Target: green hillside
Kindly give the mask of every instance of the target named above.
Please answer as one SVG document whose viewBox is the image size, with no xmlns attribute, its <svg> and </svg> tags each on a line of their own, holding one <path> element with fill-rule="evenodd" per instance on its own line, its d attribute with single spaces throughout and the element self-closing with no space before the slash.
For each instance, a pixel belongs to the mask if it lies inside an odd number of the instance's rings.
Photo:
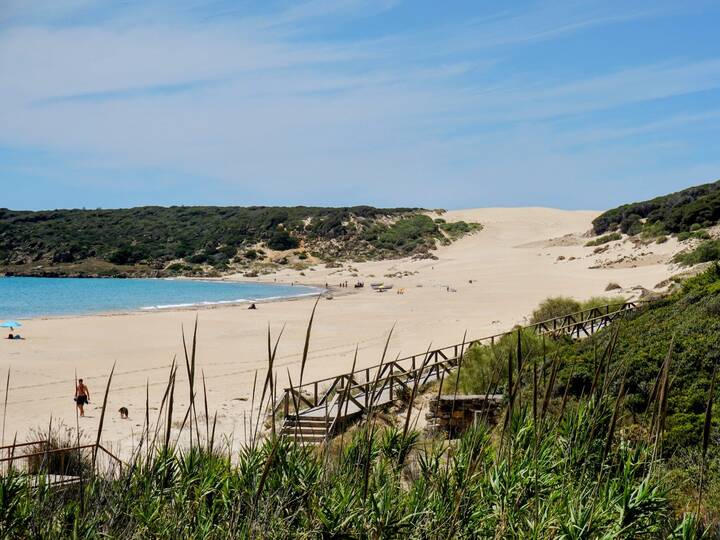
<svg viewBox="0 0 720 540">
<path fill-rule="evenodd" d="M 253 268 L 267 264 L 283 264 L 300 263 L 314 257 L 321 261 L 377 259 L 427 254 L 438 242 L 448 242 L 462 234 L 476 230 L 477 225 L 449 223 L 423 215 L 419 209 L 405 208 L 380 209 L 366 206 L 341 208 L 286 207 L 142 207 L 126 209 L 92 210 L 14 211 L 0 208 L 0 271 L 26 275 L 153 275 L 198 274 Z M 278 251 L 285 252 L 274 259 L 271 254 Z"/>
<path fill-rule="evenodd" d="M 616 230 L 632 235 L 641 232 L 644 227 L 654 226 L 658 231 L 675 234 L 715 225 L 720 219 L 720 181 L 688 188 L 684 190 L 645 201 L 627 204 L 603 213 L 593 221 L 593 230 L 597 235 Z"/>
<path fill-rule="evenodd" d="M 702 439 L 702 432 L 707 396 L 713 369 L 720 364 L 720 268 L 716 263 L 702 274 L 684 282 L 677 292 L 665 299 L 653 302 L 641 312 L 620 324 L 615 354 L 615 361 L 627 370 L 626 403 L 630 417 L 637 418 L 648 410 L 654 383 L 664 359 L 669 355 L 672 380 L 668 401 L 666 452 L 670 455 L 686 447 L 699 444 Z M 597 349 L 605 346 L 610 338 L 612 330 L 605 330 L 598 335 L 596 340 L 585 340 L 566 347 L 561 353 L 566 360 L 559 379 L 567 380 L 572 372 L 569 388 L 572 395 L 579 396 L 591 387 Z M 720 412 L 714 416 L 714 426 L 720 426 Z"/>
</svg>

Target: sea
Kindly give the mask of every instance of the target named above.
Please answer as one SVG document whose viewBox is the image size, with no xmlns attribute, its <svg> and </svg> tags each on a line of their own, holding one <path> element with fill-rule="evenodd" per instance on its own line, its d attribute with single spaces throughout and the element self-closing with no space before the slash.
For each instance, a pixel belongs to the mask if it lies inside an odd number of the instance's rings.
<svg viewBox="0 0 720 540">
<path fill-rule="evenodd" d="M 145 310 L 159 310 L 265 301 L 320 294 L 321 289 L 311 287 L 276 284 L 180 279 L 66 278 L 0 277 L 0 319 L 8 320 L 55 316 L 126 312 Z"/>
</svg>

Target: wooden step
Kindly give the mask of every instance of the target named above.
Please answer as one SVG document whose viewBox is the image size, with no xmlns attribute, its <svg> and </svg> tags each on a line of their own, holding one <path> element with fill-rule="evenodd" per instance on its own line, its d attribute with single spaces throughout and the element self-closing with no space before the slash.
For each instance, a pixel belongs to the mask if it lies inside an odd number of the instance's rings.
<svg viewBox="0 0 720 540">
<path fill-rule="evenodd" d="M 282 432 L 287 433 L 301 432 L 307 434 L 326 434 L 328 430 L 325 426 L 320 427 L 298 426 L 283 426 Z"/>
<path fill-rule="evenodd" d="M 283 432 L 280 434 L 293 439 L 298 443 L 309 445 L 315 445 L 322 444 L 326 439 L 326 433 L 319 434 L 321 433 L 310 434 L 298 431 L 297 433 L 293 432 Z"/>
<path fill-rule="evenodd" d="M 300 419 L 294 418 L 287 418 L 285 421 L 284 426 L 289 427 L 313 428 L 320 429 L 318 428 L 327 429 L 333 424 L 334 418 L 323 418 L 319 419 L 311 418 L 305 418 L 301 417 Z"/>
</svg>

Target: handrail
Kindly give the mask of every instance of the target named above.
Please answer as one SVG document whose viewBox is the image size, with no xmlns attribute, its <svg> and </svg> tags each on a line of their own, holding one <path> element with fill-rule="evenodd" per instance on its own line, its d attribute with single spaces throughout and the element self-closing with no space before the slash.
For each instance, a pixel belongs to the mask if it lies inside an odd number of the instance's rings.
<svg viewBox="0 0 720 540">
<path fill-rule="evenodd" d="M 599 306 L 524 326 L 517 327 L 509 331 L 459 343 L 372 366 L 355 371 L 312 381 L 305 384 L 284 389 L 284 396 L 278 400 L 274 414 L 284 406 L 286 419 L 289 415 L 290 395 L 296 396 L 303 410 L 315 409 L 329 400 L 338 384 L 346 380 L 350 387 L 346 389 L 348 399 L 354 399 L 353 392 L 361 389 L 367 393 L 370 383 L 376 386 L 381 382 L 384 389 L 388 380 L 395 380 L 429 369 L 429 373 L 457 362 L 462 350 L 484 342 L 494 344 L 496 339 L 511 335 L 522 329 L 532 329 L 539 335 L 575 335 L 579 338 L 581 331 L 588 335 L 605 327 L 618 318 L 646 303 L 645 300 Z M 356 376 L 365 372 L 365 383 L 356 383 Z M 320 392 L 320 384 L 331 382 L 329 387 Z M 423 359 L 422 365 L 416 369 L 417 359 Z M 312 395 L 307 395 L 307 388 L 312 388 Z M 396 367 L 399 373 L 392 373 Z M 385 375 L 389 368 L 391 374 Z M 374 375 L 374 383 L 370 374 Z M 296 416 L 301 411 L 295 411 Z M 406 365 L 411 361 L 412 366 Z M 407 364 L 402 368 L 401 363 Z"/>
<path fill-rule="evenodd" d="M 47 440 L 39 440 L 37 441 L 33 441 L 21 443 L 16 443 L 9 445 L 0 446 L 0 451 L 2 451 L 6 449 L 13 449 L 26 446 L 40 444 L 47 444 L 50 442 Z"/>
<path fill-rule="evenodd" d="M 124 464 L 121 459 L 106 448 L 101 444 L 89 444 L 67 447 L 55 448 L 33 452 L 17 455 L 14 454 L 14 448 L 23 446 L 27 446 L 37 444 L 45 444 L 49 442 L 47 440 L 43 441 L 35 441 L 0 447 L 0 450 L 9 449 L 13 449 L 13 455 L 6 457 L 0 458 L 0 463 L 10 461 L 10 462 L 19 461 L 25 459 L 63 452 L 87 449 L 96 449 L 101 450 L 117 463 L 121 472 Z"/>
<path fill-rule="evenodd" d="M 563 326 L 542 331 L 540 335 L 559 333 L 570 328 L 620 313 L 637 309 L 639 305 L 647 303 L 647 301 L 633 301 L 622 303 L 616 303 L 599 306 L 519 327 L 523 329 L 535 329 L 543 327 L 554 321 L 565 320 L 573 316 L 585 313 L 590 313 L 607 308 L 607 312 L 596 317 L 579 320 Z M 463 346 L 467 347 L 480 342 L 501 338 L 515 333 L 517 328 L 511 330 L 467 341 L 463 343 L 457 343 L 429 351 L 397 359 L 393 363 L 403 362 Z M 284 388 L 285 392 L 296 391 L 331 381 L 335 381 L 340 377 L 353 375 L 358 373 L 371 371 L 380 368 L 389 363 L 382 363 L 363 368 L 352 373 L 345 373 L 316 380 L 299 385 Z M 610 311 L 609 308 L 621 305 L 620 309 Z"/>
<path fill-rule="evenodd" d="M 635 301 L 631 301 L 620 303 L 614 303 L 598 306 L 552 318 L 541 321 L 528 325 L 524 328 L 536 327 L 551 322 L 555 320 L 567 318 L 576 315 L 606 308 L 610 308 L 616 306 L 622 306 L 621 311 L 627 307 L 625 306 L 631 306 L 635 307 L 639 304 L 647 303 L 649 301 L 643 300 L 637 300 Z M 616 310 L 605 314 L 611 314 L 621 310 L 617 310 Z M 583 322 L 586 320 L 581 320 L 579 322 Z"/>
</svg>

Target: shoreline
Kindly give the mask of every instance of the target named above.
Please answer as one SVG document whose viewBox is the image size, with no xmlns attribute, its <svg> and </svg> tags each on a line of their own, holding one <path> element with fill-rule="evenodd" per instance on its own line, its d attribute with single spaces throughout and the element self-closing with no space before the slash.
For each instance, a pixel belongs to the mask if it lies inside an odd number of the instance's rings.
<svg viewBox="0 0 720 540">
<path fill-rule="evenodd" d="M 127 316 L 148 313 L 184 312 L 188 311 L 203 310 L 237 307 L 250 304 L 267 304 L 277 302 L 293 301 L 311 297 L 321 296 L 329 292 L 340 295 L 332 287 L 326 288 L 320 285 L 302 283 L 297 286 L 316 290 L 309 292 L 288 296 L 278 296 L 256 299 L 201 301 L 184 304 L 171 304 L 160 306 L 153 306 L 93 312 L 37 315 L 28 317 L 13 317 L 18 321 L 37 321 L 79 319 L 94 317 L 108 317 Z M 262 285 L 294 286 L 294 284 L 282 282 L 275 282 L 271 283 L 251 280 L 238 280 L 230 278 L 197 278 L 193 277 L 171 278 L 108 278 L 98 278 L 99 279 L 127 279 L 174 281 L 178 280 L 206 282 L 246 283 Z M 96 279 L 94 278 L 78 278 L 60 277 L 59 279 Z M 11 276 L 17 278 L 28 276 Z"/>
</svg>

